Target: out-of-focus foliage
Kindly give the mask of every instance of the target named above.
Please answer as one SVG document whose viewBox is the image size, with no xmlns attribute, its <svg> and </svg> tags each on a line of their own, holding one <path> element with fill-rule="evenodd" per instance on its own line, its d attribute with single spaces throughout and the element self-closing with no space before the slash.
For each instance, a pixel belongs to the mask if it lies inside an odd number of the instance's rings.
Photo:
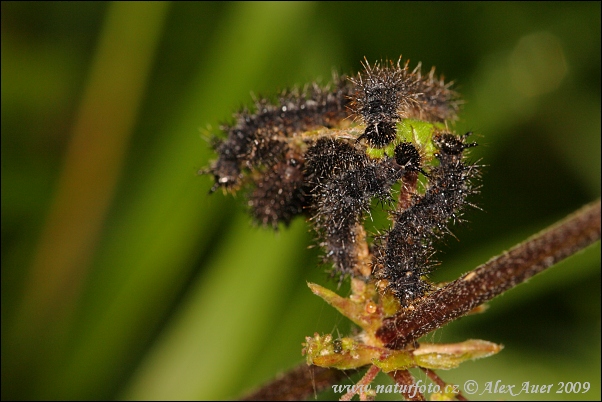
<svg viewBox="0 0 602 402">
<path fill-rule="evenodd" d="M 471 155 L 485 163 L 480 210 L 469 213 L 470 224 L 454 229 L 458 239 L 443 244 L 436 280 L 453 279 L 600 195 L 600 3 L 177 3 L 2 3 L 1 15 L 2 309 L 2 399 L 87 399 L 110 398 L 173 399 L 232 398 L 302 361 L 301 342 L 315 332 L 350 333 L 349 324 L 306 288 L 306 280 L 335 288 L 323 273 L 306 224 L 300 220 L 275 234 L 252 226 L 241 197 L 207 194 L 212 181 L 196 174 L 213 158 L 207 138 L 238 108 L 251 102 L 251 94 L 269 94 L 319 78 L 327 82 L 333 68 L 345 74 L 357 71 L 364 56 L 370 61 L 402 55 L 427 70 L 433 65 L 456 83 L 466 102 L 455 131 L 473 130 L 480 145 Z M 600 399 L 600 243 L 495 300 L 485 314 L 465 318 L 427 337 L 432 342 L 457 342 L 474 337 L 506 345 L 501 354 L 440 374 L 451 383 L 501 381 L 505 384 L 556 384 L 560 381 L 590 381 L 588 394 L 548 394 L 545 399 Z M 484 394 L 474 399 L 517 399 L 509 394 Z M 516 398 L 542 399 L 542 394 L 523 394 Z"/>
</svg>

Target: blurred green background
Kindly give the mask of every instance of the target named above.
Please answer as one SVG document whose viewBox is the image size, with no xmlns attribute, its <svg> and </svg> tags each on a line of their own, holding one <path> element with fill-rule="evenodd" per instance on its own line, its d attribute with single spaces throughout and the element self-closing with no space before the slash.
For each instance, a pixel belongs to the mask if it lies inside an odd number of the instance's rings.
<svg viewBox="0 0 602 402">
<path fill-rule="evenodd" d="M 473 130 L 480 145 L 471 155 L 485 163 L 480 208 L 467 214 L 471 223 L 453 230 L 458 238 L 443 243 L 436 280 L 451 280 L 600 196 L 600 3 L 349 3 L 1 3 L 2 92 L 1 107 L 2 279 L 1 284 L 2 350 L 2 399 L 231 399 L 302 361 L 301 342 L 315 332 L 349 333 L 350 324 L 306 288 L 306 280 L 336 288 L 317 265 L 319 250 L 308 248 L 313 236 L 301 219 L 277 233 L 253 227 L 241 196 L 207 195 L 212 180 L 196 174 L 214 158 L 206 139 L 241 106 L 251 104 L 251 94 L 268 94 L 316 79 L 328 82 L 333 68 L 342 73 L 356 73 L 364 56 L 370 61 L 402 55 L 427 71 L 432 65 L 454 81 L 466 102 L 455 131 Z M 426 337 L 428 341 L 446 342 L 480 338 L 506 345 L 499 355 L 439 374 L 450 383 L 501 381 L 505 384 L 556 384 L 567 381 L 592 383 L 588 393 L 536 395 L 482 394 L 473 399 L 600 399 L 600 243 L 492 301 L 486 314 L 464 318 Z"/>
</svg>

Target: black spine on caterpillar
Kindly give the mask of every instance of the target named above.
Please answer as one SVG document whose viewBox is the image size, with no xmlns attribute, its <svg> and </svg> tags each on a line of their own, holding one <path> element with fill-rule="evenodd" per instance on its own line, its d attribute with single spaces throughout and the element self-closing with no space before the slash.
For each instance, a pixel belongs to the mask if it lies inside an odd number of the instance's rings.
<svg viewBox="0 0 602 402">
<path fill-rule="evenodd" d="M 434 142 L 439 151 L 436 155 L 440 165 L 431 169 L 429 187 L 422 197 L 415 195 L 412 206 L 396 214 L 394 227 L 378 240 L 375 252 L 374 274 L 377 278 L 388 282 L 386 289 L 390 290 L 403 306 L 408 306 L 413 301 L 432 289 L 432 285 L 423 278 L 431 272 L 436 263 L 432 258 L 435 252 L 433 242 L 449 231 L 448 224 L 450 220 L 456 221 L 460 220 L 464 206 L 468 204 L 467 197 L 476 192 L 473 182 L 478 176 L 478 166 L 463 163 L 463 150 L 477 145 L 473 143 L 464 143 L 468 134 L 460 137 L 445 133 L 434 136 Z M 404 154 L 405 159 L 411 160 L 412 151 Z"/>
<path fill-rule="evenodd" d="M 403 168 L 389 160 L 378 163 L 368 158 L 365 153 L 348 143 L 341 140 L 322 138 L 306 152 L 306 176 L 308 180 L 315 229 L 321 239 L 321 245 L 326 250 L 325 261 L 333 263 L 333 275 L 338 274 L 342 278 L 347 275 L 357 274 L 354 270 L 358 264 L 357 235 L 365 214 L 369 212 L 371 199 L 375 197 L 384 200 L 390 199 L 390 191 L 393 184 L 399 180 L 403 173 Z"/>
<path fill-rule="evenodd" d="M 443 77 L 436 77 L 434 66 L 426 76 L 422 76 L 420 63 L 414 71 L 414 76 L 417 81 L 416 90 L 418 93 L 415 103 L 411 104 L 406 113 L 407 117 L 434 122 L 452 121 L 457 119 L 457 115 L 461 103 L 458 99 L 458 95 L 455 91 L 451 89 L 453 82 L 445 83 Z"/>
<path fill-rule="evenodd" d="M 344 77 L 335 77 L 332 84 L 324 87 L 314 84 L 307 86 L 303 91 L 295 90 L 283 92 L 277 102 L 273 103 L 263 98 L 255 102 L 255 112 L 244 109 L 235 115 L 235 124 L 221 128 L 228 135 L 224 140 L 218 141 L 213 145 L 219 157 L 211 166 L 208 173 L 214 174 L 215 182 L 211 192 L 220 188 L 233 189 L 240 185 L 243 177 L 243 169 L 253 170 L 264 165 L 272 165 L 282 162 L 289 149 L 287 139 L 298 133 L 321 127 L 333 127 L 348 116 L 347 108 L 351 86 Z"/>
</svg>

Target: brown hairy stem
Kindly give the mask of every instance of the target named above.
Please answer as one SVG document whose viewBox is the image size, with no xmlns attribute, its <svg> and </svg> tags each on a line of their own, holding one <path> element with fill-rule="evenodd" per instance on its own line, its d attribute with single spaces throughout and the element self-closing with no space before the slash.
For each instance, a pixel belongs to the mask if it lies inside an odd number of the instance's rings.
<svg viewBox="0 0 602 402">
<path fill-rule="evenodd" d="M 412 204 L 412 197 L 416 192 L 417 185 L 418 179 L 418 173 L 414 171 L 409 171 L 404 174 L 402 181 L 402 187 L 401 187 L 398 199 L 398 211 L 403 211 L 409 208 Z"/>
<path fill-rule="evenodd" d="M 305 400 L 317 393 L 324 391 L 332 385 L 347 377 L 349 373 L 345 371 L 314 366 L 309 366 L 304 363 L 277 377 L 277 378 L 239 400 L 244 401 L 290 401 Z"/>
<path fill-rule="evenodd" d="M 601 225 L 600 200 L 584 207 L 560 222 L 546 229 L 508 251 L 498 256 L 414 304 L 412 309 L 407 309 L 390 318 L 384 320 L 383 325 L 377 332 L 377 336 L 391 349 L 400 349 L 422 336 L 466 314 L 479 305 L 497 296 L 600 239 Z"/>
<path fill-rule="evenodd" d="M 412 374 L 407 370 L 399 370 L 388 373 L 388 374 L 397 384 L 401 386 L 401 392 L 405 400 L 410 401 L 422 401 L 426 400 L 424 396 L 416 387 Z"/>
<path fill-rule="evenodd" d="M 381 370 L 376 366 L 372 365 L 365 374 L 362 378 L 356 385 L 356 387 L 362 387 L 360 388 L 356 388 L 356 391 L 351 390 L 339 399 L 341 401 L 350 401 L 357 392 L 360 396 L 360 400 L 366 400 L 367 395 L 362 391 L 371 384 L 371 383 L 376 377 Z"/>
</svg>

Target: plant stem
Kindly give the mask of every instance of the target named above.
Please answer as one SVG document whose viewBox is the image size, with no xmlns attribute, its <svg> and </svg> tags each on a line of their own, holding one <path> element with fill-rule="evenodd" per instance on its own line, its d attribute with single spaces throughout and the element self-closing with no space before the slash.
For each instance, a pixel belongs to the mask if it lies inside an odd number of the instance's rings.
<svg viewBox="0 0 602 402">
<path fill-rule="evenodd" d="M 309 366 L 303 363 L 280 376 L 257 390 L 239 400 L 246 401 L 260 400 L 263 401 L 294 401 L 303 400 L 328 388 L 332 385 L 347 377 L 350 373 L 345 371 L 314 366 Z"/>
<path fill-rule="evenodd" d="M 356 393 L 360 395 L 360 400 L 366 397 L 365 390 L 372 382 L 376 377 L 381 370 L 376 366 L 372 365 L 365 374 L 362 378 L 356 385 L 356 391 L 351 390 L 339 399 L 341 401 L 350 401 Z"/>
<path fill-rule="evenodd" d="M 400 370 L 387 373 L 401 388 L 401 392 L 404 397 L 405 401 L 422 401 L 426 400 L 424 396 L 416 387 L 412 374 L 407 370 Z"/>
</svg>

